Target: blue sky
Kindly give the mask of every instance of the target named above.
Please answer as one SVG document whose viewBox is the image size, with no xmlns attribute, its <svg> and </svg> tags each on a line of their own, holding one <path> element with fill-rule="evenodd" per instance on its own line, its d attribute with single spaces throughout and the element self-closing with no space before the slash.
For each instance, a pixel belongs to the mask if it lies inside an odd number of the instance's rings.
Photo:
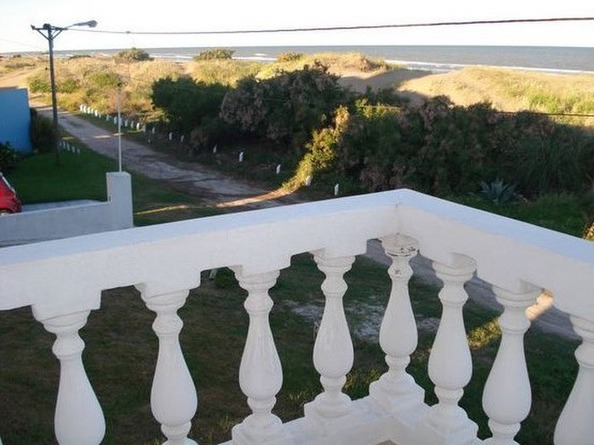
<svg viewBox="0 0 594 445">
<path fill-rule="evenodd" d="M 380 0 L 364 0 L 352 6 L 343 1 L 302 0 L 291 2 L 279 0 L 212 0 L 208 1 L 166 0 L 159 8 L 144 0 L 0 0 L 0 52 L 47 51 L 47 43 L 40 35 L 30 29 L 31 24 L 41 27 L 45 22 L 59 27 L 93 19 L 99 21 L 96 30 L 139 31 L 211 31 L 246 29 L 267 29 L 305 27 L 370 25 L 451 21 L 594 16 L 594 0 L 543 1 L 539 0 L 499 0 L 495 1 L 465 0 L 416 0 L 401 2 Z M 594 46 L 594 21 L 580 23 L 527 24 L 400 29 L 365 31 L 322 32 L 216 36 L 166 36 L 112 35 L 71 31 L 65 32 L 54 41 L 56 50 L 140 47 L 214 46 L 309 45 L 503 45 Z"/>
</svg>

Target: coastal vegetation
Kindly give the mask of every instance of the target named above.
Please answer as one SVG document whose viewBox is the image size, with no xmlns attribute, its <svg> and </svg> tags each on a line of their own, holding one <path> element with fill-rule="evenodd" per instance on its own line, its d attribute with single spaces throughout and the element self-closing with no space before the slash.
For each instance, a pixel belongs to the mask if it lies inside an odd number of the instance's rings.
<svg viewBox="0 0 594 445">
<path fill-rule="evenodd" d="M 310 184 L 306 191 L 312 198 L 329 195 L 336 183 L 342 195 L 405 187 L 475 205 L 498 203 L 496 210 L 527 205 L 552 194 L 574 201 L 582 222 L 578 235 L 584 233 L 594 218 L 594 165 L 593 118 L 576 115 L 594 114 L 594 75 L 552 75 L 489 67 L 471 67 L 443 74 L 414 73 L 359 54 L 281 54 L 275 62 L 234 60 L 232 51 L 218 48 L 198 54 L 192 62 L 178 63 L 159 60 L 123 61 L 121 57 L 95 57 L 57 60 L 59 106 L 75 111 L 83 103 L 102 113 L 115 113 L 119 95 L 123 115 L 159 129 L 163 136 L 172 132 L 186 135 L 178 154 L 241 175 L 250 162 L 250 179 L 264 180 L 293 191 Z M 28 72 L 28 85 L 34 100 L 49 101 L 49 78 L 42 59 L 24 62 L 20 57 L 3 60 L 3 70 Z M 492 196 L 499 180 L 508 192 L 504 205 Z M 247 151 L 244 165 L 234 162 L 240 151 Z M 270 175 L 270 168 L 282 164 L 283 174 Z M 353 87 L 360 80 L 366 81 L 367 88 Z M 219 147 L 216 157 L 211 153 L 214 146 Z"/>
</svg>

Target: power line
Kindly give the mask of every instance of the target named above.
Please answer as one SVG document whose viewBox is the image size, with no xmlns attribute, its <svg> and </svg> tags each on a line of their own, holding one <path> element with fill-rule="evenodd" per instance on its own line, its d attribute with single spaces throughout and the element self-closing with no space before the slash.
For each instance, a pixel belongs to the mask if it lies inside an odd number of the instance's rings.
<svg viewBox="0 0 594 445">
<path fill-rule="evenodd" d="M 502 24 L 537 23 L 594 21 L 594 17 L 555 17 L 552 18 L 512 19 L 490 20 L 453 21 L 414 23 L 371 25 L 343 26 L 315 27 L 285 28 L 259 29 L 230 30 L 212 31 L 129 31 L 78 29 L 72 29 L 72 31 L 111 34 L 150 35 L 215 35 L 277 33 L 328 31 L 357 30 L 363 30 L 428 27 Z"/>
</svg>

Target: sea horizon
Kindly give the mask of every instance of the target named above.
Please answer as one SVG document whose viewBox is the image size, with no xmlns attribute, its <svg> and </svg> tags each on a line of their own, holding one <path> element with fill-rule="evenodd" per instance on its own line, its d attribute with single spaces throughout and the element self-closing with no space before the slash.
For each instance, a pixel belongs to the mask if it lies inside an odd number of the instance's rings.
<svg viewBox="0 0 594 445">
<path fill-rule="evenodd" d="M 474 65 L 494 66 L 513 69 L 538 71 L 563 74 L 573 74 L 577 73 L 594 74 L 594 47 L 511 46 L 461 45 L 342 45 L 325 46 L 317 45 L 282 46 L 222 46 L 233 51 L 233 58 L 240 60 L 275 61 L 280 54 L 292 52 L 308 54 L 323 53 L 361 53 L 371 58 L 380 58 L 388 63 L 401 65 L 408 69 L 412 69 L 435 72 L 447 72 Z M 188 47 L 141 48 L 154 58 L 181 62 L 189 61 L 200 52 L 210 50 L 216 47 Z M 124 49 L 55 50 L 56 57 L 68 57 L 84 55 L 111 56 Z"/>
</svg>

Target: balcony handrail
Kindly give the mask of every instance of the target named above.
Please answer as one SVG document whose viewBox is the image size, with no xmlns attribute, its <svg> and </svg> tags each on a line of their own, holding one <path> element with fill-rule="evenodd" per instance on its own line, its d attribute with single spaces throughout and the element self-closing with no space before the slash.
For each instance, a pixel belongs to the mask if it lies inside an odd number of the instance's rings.
<svg viewBox="0 0 594 445">
<path fill-rule="evenodd" d="M 194 271 L 233 265 L 265 269 L 274 262 L 281 268 L 288 266 L 292 255 L 322 248 L 339 250 L 359 239 L 359 253 L 363 253 L 364 241 L 394 233 L 402 233 L 419 240 L 421 254 L 449 264 L 452 252 L 472 257 L 478 264 L 477 275 L 492 284 L 513 289 L 521 288 L 523 282 L 530 282 L 554 292 L 556 306 L 563 311 L 594 320 L 594 307 L 585 302 L 594 286 L 594 245 L 577 238 L 407 190 L 393 191 L 191 220 L 0 249 L 0 310 L 42 304 L 49 297 L 53 304 L 64 294 L 84 299 L 97 298 L 100 290 L 145 282 L 171 281 L 176 271 L 162 267 L 172 261 Z"/>
</svg>

